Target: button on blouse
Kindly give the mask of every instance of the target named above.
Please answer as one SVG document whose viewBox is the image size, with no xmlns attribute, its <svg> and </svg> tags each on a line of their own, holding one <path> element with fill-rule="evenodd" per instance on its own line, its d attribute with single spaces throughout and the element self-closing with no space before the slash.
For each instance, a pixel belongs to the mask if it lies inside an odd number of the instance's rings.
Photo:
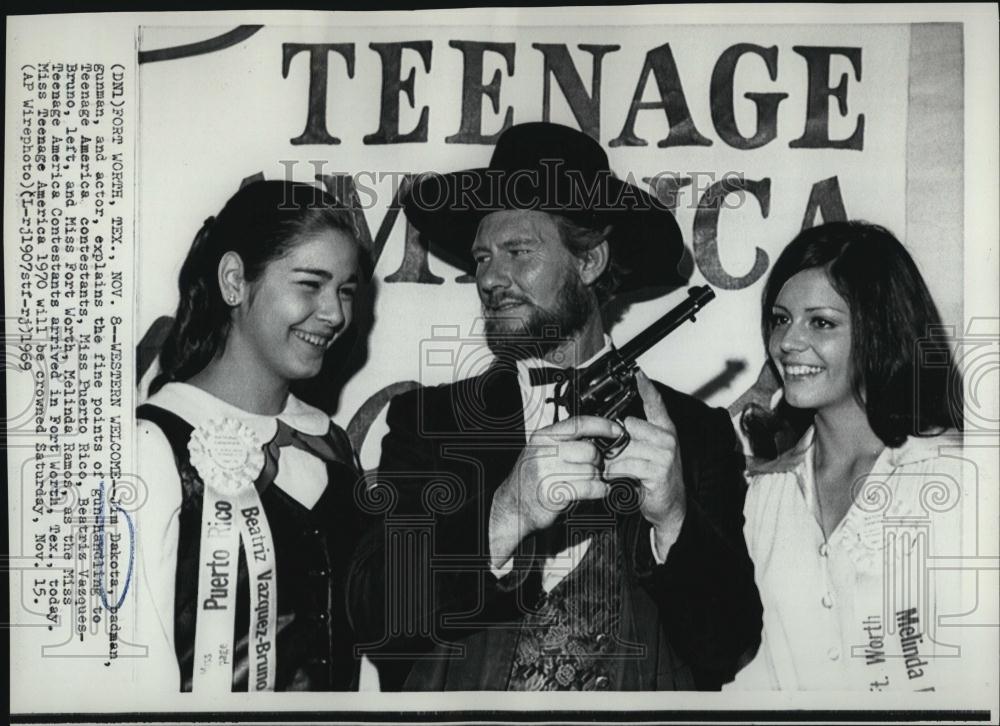
<svg viewBox="0 0 1000 726">
<path fill-rule="evenodd" d="M 764 608 L 763 642 L 755 659 L 738 674 L 732 689 L 846 690 L 897 689 L 914 691 L 933 687 L 940 691 L 948 679 L 960 680 L 962 661 L 948 645 L 964 635 L 960 626 L 937 631 L 945 613 L 957 616 L 975 609 L 975 593 L 959 572 L 932 567 L 933 558 L 951 558 L 970 547 L 963 539 L 962 518 L 974 515 L 975 498 L 968 494 L 967 483 L 976 477 L 960 456 L 961 437 L 947 435 L 908 440 L 898 449 L 885 448 L 858 490 L 848 512 L 827 539 L 820 526 L 813 469 L 812 431 L 789 453 L 752 471 L 745 509 L 745 534 Z"/>
</svg>

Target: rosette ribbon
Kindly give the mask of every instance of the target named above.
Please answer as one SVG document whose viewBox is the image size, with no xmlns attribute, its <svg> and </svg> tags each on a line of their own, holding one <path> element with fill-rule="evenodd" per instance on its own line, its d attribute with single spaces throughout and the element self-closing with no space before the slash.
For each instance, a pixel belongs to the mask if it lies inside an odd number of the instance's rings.
<svg viewBox="0 0 1000 726">
<path fill-rule="evenodd" d="M 212 419 L 194 430 L 188 445 L 191 461 L 204 483 L 203 507 L 201 528 L 193 691 L 212 693 L 231 691 L 235 656 L 234 632 L 236 615 L 239 553 L 242 541 L 250 582 L 250 621 L 248 637 L 249 691 L 273 691 L 275 687 L 277 591 L 274 543 L 258 492 L 254 484 L 264 465 L 262 443 L 251 429 L 235 418 Z"/>
</svg>

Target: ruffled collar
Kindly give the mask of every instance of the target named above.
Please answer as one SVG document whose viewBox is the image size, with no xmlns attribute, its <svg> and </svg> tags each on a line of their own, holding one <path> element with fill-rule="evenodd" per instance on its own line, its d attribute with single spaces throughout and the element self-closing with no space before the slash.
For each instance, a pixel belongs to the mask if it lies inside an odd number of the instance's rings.
<svg viewBox="0 0 1000 726">
<path fill-rule="evenodd" d="M 955 430 L 949 430 L 940 434 L 925 437 L 909 436 L 900 447 L 884 449 L 878 458 L 875 469 L 881 465 L 887 464 L 892 469 L 930 459 L 941 455 L 941 450 L 945 448 L 958 447 L 962 446 L 962 433 Z M 753 476 L 772 473 L 789 473 L 800 471 L 811 454 L 814 442 L 815 428 L 810 427 L 796 445 L 774 460 L 761 462 L 755 461 L 748 470 L 748 476 Z"/>
<path fill-rule="evenodd" d="M 284 410 L 276 416 L 270 416 L 251 413 L 226 402 L 191 384 L 179 382 L 170 382 L 148 399 L 147 403 L 158 406 L 178 415 L 196 428 L 209 420 L 226 417 L 237 419 L 249 427 L 264 441 L 270 441 L 276 433 L 278 419 L 302 433 L 321 436 L 329 431 L 331 420 L 325 413 L 289 394 Z"/>
<path fill-rule="evenodd" d="M 851 506 L 829 536 L 829 543 L 845 551 L 861 572 L 879 573 L 883 565 L 884 538 L 887 521 L 902 521 L 926 513 L 912 490 L 900 490 L 900 482 L 893 474 L 897 468 L 918 463 L 940 456 L 943 449 L 961 446 L 962 438 L 960 431 L 948 431 L 932 437 L 909 437 L 900 447 L 883 449 L 869 473 L 853 493 Z M 814 475 L 814 429 L 810 428 L 796 446 L 777 459 L 752 469 L 748 474 L 793 474 L 806 508 L 814 517 L 821 533 L 821 528 Z M 948 496 L 959 496 L 956 491 Z"/>
</svg>

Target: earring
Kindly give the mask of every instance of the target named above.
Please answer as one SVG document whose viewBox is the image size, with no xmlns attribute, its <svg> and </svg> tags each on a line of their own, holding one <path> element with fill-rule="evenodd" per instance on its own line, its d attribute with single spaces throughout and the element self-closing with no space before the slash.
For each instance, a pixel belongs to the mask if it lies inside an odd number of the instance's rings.
<svg viewBox="0 0 1000 726">
<path fill-rule="evenodd" d="M 230 293 L 228 297 L 228 300 L 229 304 L 235 306 L 237 303 L 237 297 L 235 293 Z"/>
</svg>

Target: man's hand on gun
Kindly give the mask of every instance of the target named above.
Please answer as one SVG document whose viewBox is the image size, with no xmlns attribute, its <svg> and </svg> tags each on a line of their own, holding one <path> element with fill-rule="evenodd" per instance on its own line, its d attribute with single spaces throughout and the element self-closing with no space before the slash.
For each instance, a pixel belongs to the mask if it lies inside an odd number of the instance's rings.
<svg viewBox="0 0 1000 726">
<path fill-rule="evenodd" d="M 662 397 L 643 372 L 639 371 L 636 376 L 637 385 L 643 404 L 647 419 L 628 417 L 623 421 L 631 437 L 630 443 L 619 456 L 605 463 L 604 480 L 628 478 L 638 481 L 643 490 L 640 510 L 645 519 L 654 526 L 657 555 L 663 560 L 679 533 L 686 511 L 686 501 L 676 429 L 667 412 Z"/>
<path fill-rule="evenodd" d="M 520 540 L 553 524 L 559 515 L 575 501 L 602 498 L 608 491 L 608 481 L 625 478 L 635 480 L 642 489 L 641 514 L 654 526 L 657 552 L 663 559 L 676 537 L 684 516 L 684 490 L 675 430 L 660 395 L 645 375 L 638 372 L 637 383 L 648 420 L 630 417 L 623 422 L 631 438 L 627 447 L 614 459 L 605 461 L 593 441 L 598 438 L 613 440 L 622 434 L 621 426 L 614 421 L 596 416 L 575 416 L 537 430 L 530 436 L 511 473 L 495 493 L 491 512 L 490 529 L 491 563 L 497 568 L 509 559 Z"/>
</svg>

